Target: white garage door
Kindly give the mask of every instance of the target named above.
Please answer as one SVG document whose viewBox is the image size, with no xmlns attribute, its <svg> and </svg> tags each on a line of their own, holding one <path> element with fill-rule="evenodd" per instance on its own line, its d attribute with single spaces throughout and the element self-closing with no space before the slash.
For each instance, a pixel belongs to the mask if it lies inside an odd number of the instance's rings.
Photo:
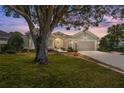
<svg viewBox="0 0 124 93">
<path fill-rule="evenodd" d="M 78 51 L 94 51 L 95 49 L 95 41 L 78 41 L 77 45 L 78 49 Z"/>
</svg>

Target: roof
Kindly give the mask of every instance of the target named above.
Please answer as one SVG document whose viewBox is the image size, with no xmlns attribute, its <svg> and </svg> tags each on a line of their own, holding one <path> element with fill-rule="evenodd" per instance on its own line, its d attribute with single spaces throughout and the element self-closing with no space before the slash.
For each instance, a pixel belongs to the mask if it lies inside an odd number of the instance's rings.
<svg viewBox="0 0 124 93">
<path fill-rule="evenodd" d="M 54 34 L 58 34 L 67 36 L 72 37 L 80 34 L 84 31 L 76 31 L 72 33 L 71 31 L 71 34 L 66 33 L 68 32 L 62 31 L 56 31 L 52 33 Z M 98 36 L 89 31 L 87 31 L 85 32 L 97 38 L 100 38 Z"/>
<path fill-rule="evenodd" d="M 64 28 L 58 28 L 57 30 L 57 28 L 53 30 L 53 33 L 60 32 L 66 35 L 72 36 L 77 33 L 81 31 L 79 30 L 77 30 L 72 28 L 69 30 L 67 30 L 67 29 L 63 27 Z"/>
<path fill-rule="evenodd" d="M 62 34 L 66 36 L 71 36 L 72 37 L 74 35 L 83 31 L 83 28 L 80 29 L 80 30 L 73 28 L 72 28 L 69 30 L 68 30 L 64 27 L 60 28 L 55 28 L 52 33 L 54 34 L 55 33 Z M 107 32 L 107 28 L 101 27 L 91 27 L 88 29 L 88 33 L 93 34 L 93 36 L 100 38 L 101 38 L 107 35 L 108 33 Z M 27 32 L 26 35 L 30 34 L 30 32 Z M 59 32 L 61 33 L 58 33 Z"/>
<path fill-rule="evenodd" d="M 94 37 L 96 38 L 100 38 L 98 36 L 89 31 L 85 31 L 88 35 L 89 34 Z M 79 35 L 83 32 L 85 32 L 83 31 L 81 31 L 73 35 L 74 36 Z"/>
<path fill-rule="evenodd" d="M 53 35 L 62 35 L 67 37 L 71 37 L 71 36 L 62 32 L 58 32 L 60 31 L 56 32 L 53 32 Z"/>
<path fill-rule="evenodd" d="M 9 33 L 7 33 L 3 31 L 0 30 L 0 38 L 9 38 Z"/>
<path fill-rule="evenodd" d="M 107 32 L 107 28 L 102 27 L 104 28 L 100 27 L 93 27 L 88 29 L 88 33 L 92 34 L 99 38 L 101 38 L 107 35 L 108 33 Z M 54 29 L 53 33 L 60 32 L 67 35 L 72 36 L 83 31 L 83 29 L 79 30 L 73 29 L 73 28 L 69 30 L 68 30 L 65 28 L 61 28 L 57 29 Z"/>
</svg>

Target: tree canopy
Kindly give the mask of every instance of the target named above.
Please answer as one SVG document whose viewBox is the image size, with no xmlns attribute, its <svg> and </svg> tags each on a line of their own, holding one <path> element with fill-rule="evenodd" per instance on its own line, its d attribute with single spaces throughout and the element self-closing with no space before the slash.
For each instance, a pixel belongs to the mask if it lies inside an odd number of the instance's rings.
<svg viewBox="0 0 124 93">
<path fill-rule="evenodd" d="M 119 47 L 119 42 L 121 42 L 124 38 L 124 24 L 116 24 L 118 25 L 113 25 L 113 26 L 108 28 L 108 35 L 107 35 L 100 40 L 100 45 L 99 43 L 100 50 L 108 51 L 113 50 L 114 50 L 114 49 Z"/>
<path fill-rule="evenodd" d="M 119 24 L 115 25 L 111 26 L 113 27 L 108 28 L 108 33 L 113 42 L 117 45 L 115 46 L 118 46 L 118 44 L 124 37 L 124 24 Z"/>
<path fill-rule="evenodd" d="M 30 5 L 24 6 L 18 5 L 16 6 L 3 6 L 4 11 L 6 16 L 20 17 L 20 15 L 26 19 L 26 20 L 31 21 L 32 25 L 38 25 L 40 28 L 40 24 L 41 22 L 43 27 L 43 22 L 46 23 L 47 23 L 48 20 L 50 22 L 51 30 L 53 30 L 53 28 L 59 25 L 74 26 L 91 26 L 89 25 L 97 26 L 99 22 L 101 22 L 105 14 L 106 15 L 110 15 L 114 17 L 115 18 L 119 17 L 123 17 L 122 13 L 123 11 L 123 7 L 121 6 L 104 6 L 92 5 L 94 6 L 88 5 L 76 5 L 78 6 L 71 5 L 65 6 L 59 5 L 49 6 L 51 5 L 43 6 L 44 5 L 40 6 Z M 43 19 L 41 20 L 39 22 L 39 19 Z M 119 13 L 116 12 L 120 11 L 119 12 Z M 121 16 L 119 15 L 120 13 L 121 15 Z"/>
</svg>

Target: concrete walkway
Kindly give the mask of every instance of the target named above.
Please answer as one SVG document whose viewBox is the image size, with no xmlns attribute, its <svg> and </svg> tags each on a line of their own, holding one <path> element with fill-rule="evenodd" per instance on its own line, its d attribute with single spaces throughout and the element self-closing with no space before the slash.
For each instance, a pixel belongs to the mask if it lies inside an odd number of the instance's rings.
<svg viewBox="0 0 124 93">
<path fill-rule="evenodd" d="M 115 54 L 103 52 L 97 51 L 79 51 L 80 54 L 85 55 L 96 60 L 100 61 L 102 63 L 107 64 L 116 68 L 118 68 L 124 71 L 124 55 Z"/>
<path fill-rule="evenodd" d="M 63 53 L 68 52 L 61 49 L 55 49 L 53 50 L 57 51 L 61 53 Z"/>
</svg>

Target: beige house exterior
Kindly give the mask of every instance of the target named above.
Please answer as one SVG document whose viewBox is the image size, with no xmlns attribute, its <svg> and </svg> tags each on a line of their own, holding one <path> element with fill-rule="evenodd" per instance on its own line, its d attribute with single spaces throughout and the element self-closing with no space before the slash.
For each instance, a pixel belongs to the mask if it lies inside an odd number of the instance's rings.
<svg viewBox="0 0 124 93">
<path fill-rule="evenodd" d="M 82 31 L 80 32 L 79 32 L 73 35 L 68 35 L 61 32 L 56 32 L 52 33 L 52 34 L 48 41 L 48 48 L 51 49 L 63 49 L 61 48 L 67 49 L 68 47 L 72 47 L 74 50 L 77 46 L 78 51 L 93 51 L 97 50 L 99 41 L 100 40 L 99 37 L 98 37 L 92 33 L 88 31 Z M 30 36 L 28 36 L 28 41 L 26 36 L 25 38 L 24 36 L 25 44 L 24 46 L 27 50 L 27 48 L 30 49 L 34 49 L 34 45 L 32 40 Z"/>
</svg>

